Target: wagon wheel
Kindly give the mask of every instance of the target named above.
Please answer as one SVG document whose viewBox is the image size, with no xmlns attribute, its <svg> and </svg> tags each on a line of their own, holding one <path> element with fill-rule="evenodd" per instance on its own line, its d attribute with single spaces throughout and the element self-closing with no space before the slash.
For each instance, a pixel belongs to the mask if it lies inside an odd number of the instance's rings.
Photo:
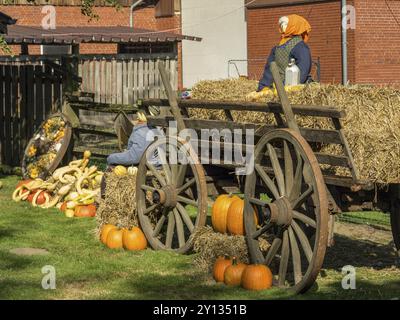
<svg viewBox="0 0 400 320">
<path fill-rule="evenodd" d="M 28 151 L 30 146 L 34 144 L 41 132 L 44 125 L 49 119 L 57 117 L 61 117 L 65 123 L 65 131 L 64 136 L 61 140 L 61 144 L 60 148 L 56 151 L 56 156 L 53 160 L 43 171 L 37 178 L 45 179 L 54 172 L 62 161 L 64 157 L 67 152 L 71 139 L 72 133 L 72 127 L 71 122 L 67 115 L 60 113 L 55 113 L 46 118 L 41 124 L 27 144 L 24 153 L 21 165 L 23 178 L 27 179 L 31 178 L 27 169 L 28 163 Z"/>
<path fill-rule="evenodd" d="M 397 250 L 398 255 L 400 258 L 400 207 L 399 190 L 399 186 L 397 185 L 392 185 L 392 188 L 390 196 L 391 200 L 391 208 L 390 212 L 391 226 L 394 242 L 395 245 Z"/>
<path fill-rule="evenodd" d="M 204 170 L 198 159 L 197 155 L 188 142 L 171 137 L 160 139 L 151 144 L 142 158 L 138 168 L 136 192 L 137 202 L 137 210 L 140 224 L 152 248 L 158 250 L 172 250 L 178 253 L 187 253 L 191 248 L 191 241 L 190 236 L 195 232 L 197 228 L 205 225 L 207 216 L 207 189 Z"/>
<path fill-rule="evenodd" d="M 394 208 L 392 208 L 391 215 L 391 227 L 394 241 L 397 251 L 398 256 L 400 257 L 400 200 L 395 200 L 396 203 Z"/>
<path fill-rule="evenodd" d="M 256 146 L 255 155 L 255 168 L 252 174 L 247 177 L 245 187 L 245 228 L 251 263 L 265 264 L 270 267 L 274 275 L 274 283 L 280 287 L 286 288 L 298 293 L 302 293 L 308 290 L 314 283 L 322 266 L 326 250 L 328 234 L 328 210 L 326 188 L 322 174 L 314 153 L 308 144 L 299 133 L 289 129 L 279 129 L 265 135 Z M 259 242 L 260 237 L 269 241 L 270 247 L 266 250 L 261 248 Z M 262 218 L 255 224 L 254 214 L 254 205 L 261 214 Z"/>
</svg>

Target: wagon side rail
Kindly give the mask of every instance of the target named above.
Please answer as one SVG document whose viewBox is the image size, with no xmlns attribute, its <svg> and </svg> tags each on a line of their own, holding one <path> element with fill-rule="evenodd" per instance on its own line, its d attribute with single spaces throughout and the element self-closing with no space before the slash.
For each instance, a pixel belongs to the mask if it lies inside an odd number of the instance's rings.
<svg viewBox="0 0 400 320">
<path fill-rule="evenodd" d="M 177 102 L 183 116 L 183 120 L 187 128 L 191 128 L 198 131 L 205 129 L 225 128 L 230 130 L 241 129 L 243 133 L 248 129 L 253 129 L 257 140 L 265 134 L 277 128 L 287 127 L 282 115 L 284 111 L 281 103 L 266 103 L 220 101 L 200 100 L 190 99 L 192 100 L 178 99 Z M 302 136 L 310 143 L 333 144 L 342 146 L 343 151 L 343 155 L 335 155 L 316 152 L 316 156 L 319 164 L 345 168 L 349 169 L 351 176 L 347 177 L 340 176 L 324 173 L 325 182 L 329 185 L 341 186 L 355 189 L 360 188 L 369 188 L 372 186 L 366 181 L 361 181 L 347 140 L 343 131 L 341 120 L 346 116 L 346 112 L 335 107 L 329 106 L 292 105 L 292 109 L 295 116 L 305 116 L 327 118 L 331 120 L 333 129 L 317 129 L 300 127 L 299 130 Z M 153 117 L 149 117 L 149 123 L 155 126 L 168 127 L 170 121 L 174 121 L 174 117 L 168 112 L 169 106 L 169 101 L 165 99 L 145 99 L 138 102 L 138 107 L 147 111 L 152 107 L 159 107 L 162 111 L 160 116 Z M 273 114 L 276 121 L 276 125 L 267 125 L 248 123 L 239 123 L 235 121 L 232 112 L 235 111 L 243 111 L 269 113 Z M 218 110 L 223 110 L 228 120 L 218 120 L 196 119 L 189 117 L 189 109 Z"/>
</svg>

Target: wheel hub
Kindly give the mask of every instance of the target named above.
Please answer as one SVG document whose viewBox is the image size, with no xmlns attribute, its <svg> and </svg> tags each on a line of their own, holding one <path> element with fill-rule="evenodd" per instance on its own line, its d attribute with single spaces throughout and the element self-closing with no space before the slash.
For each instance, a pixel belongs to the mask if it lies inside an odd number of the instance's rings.
<svg viewBox="0 0 400 320">
<path fill-rule="evenodd" d="M 168 185 L 160 189 L 155 190 L 153 193 L 153 202 L 156 204 L 160 204 L 164 206 L 169 208 L 173 208 L 176 207 L 177 203 L 177 197 L 176 188 L 170 185 Z"/>
<path fill-rule="evenodd" d="M 285 197 L 282 197 L 273 202 L 267 205 L 270 212 L 271 218 L 271 222 L 276 224 L 280 226 L 288 226 L 291 224 L 293 217 L 292 208 L 289 199 Z"/>
</svg>

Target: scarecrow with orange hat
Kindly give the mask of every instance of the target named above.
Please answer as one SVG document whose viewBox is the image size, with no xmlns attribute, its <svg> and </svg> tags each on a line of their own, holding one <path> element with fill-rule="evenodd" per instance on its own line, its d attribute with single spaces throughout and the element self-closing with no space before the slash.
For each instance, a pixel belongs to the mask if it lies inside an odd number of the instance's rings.
<svg viewBox="0 0 400 320">
<path fill-rule="evenodd" d="M 255 100 L 260 97 L 266 96 L 272 93 L 271 89 L 273 88 L 273 79 L 270 67 L 271 62 L 276 61 L 282 79 L 285 80 L 285 71 L 292 59 L 294 59 L 296 64 L 300 70 L 300 83 L 303 84 L 307 82 L 310 78 L 310 74 L 312 66 L 312 59 L 310 49 L 307 44 L 311 30 L 311 26 L 306 19 L 298 15 L 293 14 L 279 18 L 279 27 L 281 35 L 281 39 L 278 45 L 273 48 L 268 58 L 265 68 L 263 76 L 259 83 L 257 91 L 253 92 L 248 95 L 248 100 Z"/>
</svg>

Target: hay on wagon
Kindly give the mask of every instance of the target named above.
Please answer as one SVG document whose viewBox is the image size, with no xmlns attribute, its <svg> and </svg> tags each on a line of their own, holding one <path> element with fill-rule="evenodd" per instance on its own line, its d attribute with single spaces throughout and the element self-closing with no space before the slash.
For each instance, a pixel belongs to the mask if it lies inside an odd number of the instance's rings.
<svg viewBox="0 0 400 320">
<path fill-rule="evenodd" d="M 361 179 L 381 184 L 400 183 L 400 90 L 392 87 L 378 87 L 362 85 L 347 86 L 311 84 L 298 92 L 289 93 L 289 98 L 292 104 L 301 104 L 325 106 L 333 106 L 346 112 L 346 116 L 342 121 L 345 135 L 348 140 Z M 233 79 L 216 81 L 201 81 L 192 90 L 193 99 L 236 101 L 244 101 L 247 94 L 256 89 L 258 82 L 244 79 Z M 254 123 L 275 123 L 274 117 L 264 113 L 237 111 L 233 113 L 234 121 Z M 330 120 L 321 118 L 297 116 L 297 121 L 301 127 L 334 129 Z M 224 111 L 190 109 L 190 117 L 204 119 L 225 119 Z M 332 154 L 341 154 L 342 150 L 337 146 L 324 146 L 324 152 Z M 257 102 L 277 101 L 277 96 L 269 99 L 265 98 Z M 350 173 L 333 168 L 339 175 L 347 175 Z"/>
</svg>

